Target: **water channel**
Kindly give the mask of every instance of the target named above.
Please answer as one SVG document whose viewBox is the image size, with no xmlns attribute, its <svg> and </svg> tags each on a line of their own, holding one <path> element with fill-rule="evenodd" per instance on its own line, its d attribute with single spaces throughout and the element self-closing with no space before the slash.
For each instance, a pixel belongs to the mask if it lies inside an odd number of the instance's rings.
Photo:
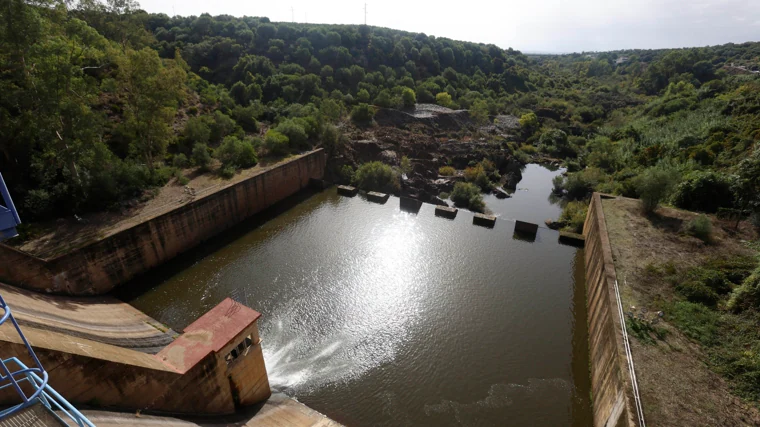
<svg viewBox="0 0 760 427">
<path fill-rule="evenodd" d="M 550 198 L 551 178 L 560 172 L 528 164 L 514 197 L 502 200 L 487 196 L 487 206 L 500 217 L 493 229 L 472 225 L 472 213 L 460 210 L 455 221 L 436 217 L 433 205 L 424 205 L 417 214 L 401 212 L 397 197 L 380 206 L 360 197 L 341 197 L 334 188 L 313 194 L 302 194 L 141 278 L 139 295 L 121 295 L 131 304 L 179 331 L 229 295 L 264 314 L 259 324 L 271 388 L 284 392 L 336 420 L 351 426 L 586 426 L 591 425 L 588 350 L 582 250 L 557 244 L 558 232 L 543 227 L 544 219 L 557 218 L 561 209 Z M 534 242 L 513 237 L 514 218 L 542 225 Z"/>
</svg>

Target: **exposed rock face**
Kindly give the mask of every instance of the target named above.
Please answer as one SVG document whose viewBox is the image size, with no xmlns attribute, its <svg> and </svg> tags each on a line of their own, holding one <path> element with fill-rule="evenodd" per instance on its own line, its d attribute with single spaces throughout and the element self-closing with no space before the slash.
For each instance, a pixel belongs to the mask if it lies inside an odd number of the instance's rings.
<svg viewBox="0 0 760 427">
<path fill-rule="evenodd" d="M 378 126 L 358 129 L 349 128 L 346 133 L 350 141 L 339 154 L 331 157 L 330 175 L 335 181 L 340 182 L 339 169 L 344 165 L 355 167 L 370 161 L 381 161 L 397 168 L 405 156 L 411 161 L 411 170 L 403 177 L 398 195 L 442 205 L 447 204 L 437 196 L 442 192 L 452 192 L 455 182 L 463 180 L 462 176 L 439 176 L 439 167 L 448 166 L 461 170 L 486 158 L 494 163 L 502 177 L 503 188 L 514 189 L 521 178 L 522 165 L 514 157 L 506 142 L 494 142 L 493 137 L 474 139 L 472 135 L 477 128 L 470 119 L 467 110 L 456 111 L 434 105 L 420 104 L 414 110 L 404 111 L 380 108 L 375 117 Z M 520 127 L 515 116 L 497 116 L 498 132 L 513 130 Z M 506 192 L 498 190 L 497 197 L 509 197 Z"/>
</svg>

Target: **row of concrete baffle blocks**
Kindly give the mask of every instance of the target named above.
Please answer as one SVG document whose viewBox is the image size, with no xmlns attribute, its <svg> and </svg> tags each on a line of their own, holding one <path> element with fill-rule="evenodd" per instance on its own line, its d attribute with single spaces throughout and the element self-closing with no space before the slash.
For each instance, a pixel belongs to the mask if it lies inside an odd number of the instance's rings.
<svg viewBox="0 0 760 427">
<path fill-rule="evenodd" d="M 539 225 L 522 221 L 516 219 L 514 236 L 520 240 L 535 241 L 538 231 Z M 421 201 L 415 199 L 404 197 L 400 197 L 400 206 L 401 210 L 417 214 L 422 205 Z M 479 213 L 475 213 L 473 217 L 473 224 L 489 228 L 493 228 L 496 224 L 496 217 L 489 215 Z M 583 246 L 584 242 L 582 236 L 573 233 L 561 232 L 559 238 L 560 243 L 568 244 L 574 246 Z M 435 208 L 435 215 L 441 217 L 451 219 L 455 219 L 459 210 L 453 207 L 437 205 Z M 388 194 L 371 191 L 366 193 L 366 197 L 369 201 L 382 204 L 386 203 L 391 195 Z M 348 197 L 352 197 L 359 193 L 357 187 L 342 185 L 338 187 L 338 193 Z"/>
</svg>

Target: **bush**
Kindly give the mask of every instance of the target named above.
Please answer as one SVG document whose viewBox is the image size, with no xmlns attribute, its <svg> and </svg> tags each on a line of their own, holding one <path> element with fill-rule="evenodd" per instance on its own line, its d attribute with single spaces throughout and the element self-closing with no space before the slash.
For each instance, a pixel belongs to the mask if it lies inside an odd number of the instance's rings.
<svg viewBox="0 0 760 427">
<path fill-rule="evenodd" d="M 416 102 L 416 96 L 415 91 L 410 88 L 406 87 L 402 90 L 401 95 L 404 107 L 409 108 L 414 107 Z"/>
<path fill-rule="evenodd" d="M 440 167 L 438 173 L 442 176 L 451 176 L 455 175 L 456 171 L 457 170 L 453 167 L 449 166 L 442 166 L 444 167 Z"/>
<path fill-rule="evenodd" d="M 698 238 L 706 243 L 710 243 L 712 240 L 713 231 L 712 224 L 710 218 L 705 215 L 700 215 L 690 221 L 687 227 L 688 233 Z"/>
<path fill-rule="evenodd" d="M 227 167 L 222 167 L 219 171 L 220 176 L 225 179 L 230 179 L 234 176 L 236 171 L 234 167 L 230 166 L 225 166 Z"/>
<path fill-rule="evenodd" d="M 634 184 L 641 200 L 643 209 L 647 213 L 653 212 L 659 205 L 664 200 L 668 197 L 672 189 L 676 183 L 677 177 L 676 173 L 668 169 L 657 167 L 653 167 L 647 169 L 635 179 Z"/>
<path fill-rule="evenodd" d="M 718 293 L 700 281 L 694 280 L 688 280 L 681 283 L 676 286 L 676 290 L 689 300 L 691 302 L 704 304 L 708 306 L 714 306 L 717 302 L 719 298 Z"/>
<path fill-rule="evenodd" d="M 741 286 L 737 287 L 732 294 L 728 304 L 728 308 L 734 311 L 739 311 L 754 307 L 756 309 L 760 308 L 760 265 L 750 276 L 745 279 Z"/>
<path fill-rule="evenodd" d="M 553 187 L 553 192 L 560 195 L 563 193 L 565 184 L 565 180 L 566 178 L 562 175 L 557 175 L 552 179 Z"/>
<path fill-rule="evenodd" d="M 188 167 L 190 163 L 186 155 L 182 153 L 175 155 L 172 161 L 172 165 L 176 168 L 184 168 Z"/>
<path fill-rule="evenodd" d="M 308 135 L 304 126 L 291 119 L 286 119 L 273 129 L 288 138 L 290 148 L 306 148 L 308 140 Z"/>
<path fill-rule="evenodd" d="M 673 197 L 673 204 L 677 207 L 694 211 L 713 213 L 717 212 L 719 208 L 733 206 L 733 195 L 731 189 L 731 183 L 727 177 L 718 173 L 712 172 L 695 172 L 684 178 L 686 179 L 676 186 Z"/>
<path fill-rule="evenodd" d="M 212 159 L 208 148 L 206 144 L 198 143 L 193 146 L 192 153 L 192 160 L 194 165 L 202 169 L 207 169 L 210 164 Z"/>
<path fill-rule="evenodd" d="M 457 182 L 455 185 L 450 197 L 456 206 L 468 208 L 475 211 L 482 212 L 485 206 L 482 197 L 480 188 L 474 184 L 466 182 Z"/>
<path fill-rule="evenodd" d="M 341 183 L 348 184 L 352 182 L 354 177 L 355 172 L 353 168 L 349 165 L 343 165 L 340 169 L 338 173 L 339 177 Z"/>
<path fill-rule="evenodd" d="M 360 125 L 366 125 L 371 123 L 373 119 L 375 113 L 372 107 L 365 103 L 361 103 L 354 107 L 351 112 L 350 117 L 353 122 Z"/>
<path fill-rule="evenodd" d="M 251 167 L 257 164 L 258 160 L 254 149 L 250 142 L 239 139 L 233 136 L 229 136 L 224 138 L 223 142 L 215 152 L 216 158 L 221 161 L 223 169 L 230 167 L 234 169 Z"/>
<path fill-rule="evenodd" d="M 270 154 L 277 155 L 284 155 L 288 153 L 290 149 L 289 145 L 289 141 L 288 137 L 272 129 L 270 129 L 265 136 L 264 142 L 264 146 Z"/>
<path fill-rule="evenodd" d="M 601 170 L 594 168 L 589 168 L 580 172 L 569 174 L 563 185 L 568 197 L 574 200 L 584 199 L 603 181 L 605 176 Z"/>
<path fill-rule="evenodd" d="M 359 188 L 369 191 L 376 191 L 388 193 L 393 193 L 399 190 L 400 186 L 397 174 L 390 166 L 378 161 L 374 161 L 361 165 L 354 174 L 354 181 Z"/>
<path fill-rule="evenodd" d="M 587 213 L 588 205 L 585 201 L 569 201 L 564 207 L 559 220 L 565 224 L 564 230 L 576 233 L 582 233 Z"/>
</svg>

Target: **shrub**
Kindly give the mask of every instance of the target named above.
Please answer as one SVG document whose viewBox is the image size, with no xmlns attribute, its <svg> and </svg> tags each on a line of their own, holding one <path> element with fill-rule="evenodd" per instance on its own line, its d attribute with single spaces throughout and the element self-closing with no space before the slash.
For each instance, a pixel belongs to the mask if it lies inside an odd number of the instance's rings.
<svg viewBox="0 0 760 427">
<path fill-rule="evenodd" d="M 438 197 L 443 200 L 449 199 L 450 198 L 450 194 L 447 192 L 441 192 Z"/>
<path fill-rule="evenodd" d="M 675 184 L 677 179 L 676 173 L 668 169 L 657 167 L 653 167 L 647 169 L 635 179 L 635 186 L 641 200 L 643 209 L 647 213 L 651 213 L 658 207 L 661 202 L 667 198 Z"/>
<path fill-rule="evenodd" d="M 557 194 L 562 194 L 564 190 L 565 181 L 565 177 L 562 175 L 557 175 L 552 179 L 553 187 L 553 192 Z"/>
<path fill-rule="evenodd" d="M 222 167 L 219 171 L 220 176 L 225 179 L 230 179 L 234 176 L 236 171 L 234 167 L 230 166 L 225 166 L 227 167 Z"/>
<path fill-rule="evenodd" d="M 273 129 L 275 131 L 287 137 L 291 148 L 305 148 L 308 140 L 308 135 L 304 126 L 291 119 L 286 119 Z"/>
<path fill-rule="evenodd" d="M 466 182 L 457 182 L 455 185 L 450 197 L 456 206 L 468 208 L 477 211 L 482 212 L 485 206 L 482 197 L 480 188 L 474 184 Z"/>
<path fill-rule="evenodd" d="M 730 282 L 727 277 L 723 272 L 714 269 L 701 267 L 691 268 L 687 273 L 687 276 L 690 280 L 698 282 L 703 284 L 714 291 L 719 294 L 725 294 L 731 291 L 732 287 Z"/>
<path fill-rule="evenodd" d="M 586 217 L 588 205 L 585 201 L 569 201 L 564 207 L 560 217 L 560 221 L 566 224 L 564 228 L 566 231 L 570 231 L 576 233 L 582 233 Z"/>
<path fill-rule="evenodd" d="M 272 129 L 271 129 L 265 134 L 264 145 L 268 152 L 274 155 L 284 155 L 288 153 L 290 148 L 289 145 L 289 141 L 288 137 Z"/>
<path fill-rule="evenodd" d="M 444 107 L 453 107 L 453 103 L 452 98 L 450 94 L 446 92 L 441 92 L 437 94 L 436 94 L 435 98 L 436 100 L 436 104 L 437 104 Z"/>
<path fill-rule="evenodd" d="M 349 165 L 343 165 L 338 172 L 339 178 L 341 183 L 347 184 L 352 182 L 355 172 L 353 168 Z"/>
<path fill-rule="evenodd" d="M 180 154 L 175 155 L 172 161 L 172 165 L 176 168 L 184 168 L 188 167 L 190 163 L 186 155 L 182 153 L 178 153 Z"/>
<path fill-rule="evenodd" d="M 390 166 L 378 161 L 374 161 L 361 165 L 354 174 L 354 181 L 359 188 L 370 191 L 377 191 L 391 193 L 398 191 L 400 186 L 397 174 Z"/>
<path fill-rule="evenodd" d="M 553 156 L 560 157 L 576 157 L 577 153 L 574 147 L 570 144 L 566 133 L 563 131 L 555 129 L 551 129 L 542 134 L 539 140 L 541 150 Z"/>
<path fill-rule="evenodd" d="M 694 211 L 699 211 L 711 213 L 717 212 L 719 208 L 726 207 L 731 207 L 733 204 L 733 195 L 731 189 L 731 183 L 727 177 L 718 173 L 712 172 L 694 172 L 686 177 L 685 180 L 676 186 L 673 197 L 673 204 L 678 207 Z"/>
<path fill-rule="evenodd" d="M 714 306 L 717 302 L 719 298 L 718 294 L 712 289 L 702 282 L 695 280 L 687 280 L 677 285 L 675 289 L 691 302 L 704 304 L 708 306 Z"/>
<path fill-rule="evenodd" d="M 207 145 L 202 143 L 197 143 L 193 146 L 192 153 L 192 160 L 194 165 L 202 169 L 207 169 L 210 164 L 212 159 Z"/>
<path fill-rule="evenodd" d="M 687 227 L 688 233 L 698 238 L 706 243 L 710 243 L 712 240 L 713 232 L 712 223 L 709 217 L 705 215 L 700 215 L 690 221 Z"/>
<path fill-rule="evenodd" d="M 589 168 L 580 172 L 569 174 L 564 182 L 564 189 L 570 199 L 577 200 L 586 198 L 604 179 L 604 175 L 601 170 L 594 168 Z"/>
<path fill-rule="evenodd" d="M 666 311 L 669 313 L 669 319 L 687 336 L 705 345 L 711 346 L 717 343 L 718 334 L 719 316 L 715 311 L 711 310 L 703 305 L 691 302 L 679 301 Z"/>
<path fill-rule="evenodd" d="M 354 107 L 351 112 L 350 117 L 353 122 L 360 125 L 365 125 L 371 123 L 373 119 L 375 113 L 372 107 L 365 103 L 361 103 Z"/>
<path fill-rule="evenodd" d="M 451 176 L 455 175 L 456 171 L 457 170 L 453 167 L 449 166 L 444 166 L 439 168 L 439 175 L 444 176 Z"/>
<path fill-rule="evenodd" d="M 524 144 L 520 146 L 520 150 L 525 153 L 530 155 L 538 153 L 537 152 L 537 150 L 535 146 L 528 144 Z"/>
<path fill-rule="evenodd" d="M 415 91 L 410 88 L 406 87 L 402 90 L 401 95 L 404 107 L 409 108 L 414 107 L 416 102 L 416 96 Z"/>
<path fill-rule="evenodd" d="M 745 279 L 741 286 L 737 287 L 732 294 L 728 304 L 728 308 L 734 311 L 741 311 L 752 307 L 756 308 L 760 308 L 760 265 L 750 276 Z"/>
<path fill-rule="evenodd" d="M 246 168 L 254 166 L 258 161 L 255 151 L 251 143 L 233 136 L 229 136 L 224 138 L 223 142 L 215 152 L 216 158 L 221 161 L 223 168 L 233 167 L 233 169 L 242 168 Z"/>
</svg>

